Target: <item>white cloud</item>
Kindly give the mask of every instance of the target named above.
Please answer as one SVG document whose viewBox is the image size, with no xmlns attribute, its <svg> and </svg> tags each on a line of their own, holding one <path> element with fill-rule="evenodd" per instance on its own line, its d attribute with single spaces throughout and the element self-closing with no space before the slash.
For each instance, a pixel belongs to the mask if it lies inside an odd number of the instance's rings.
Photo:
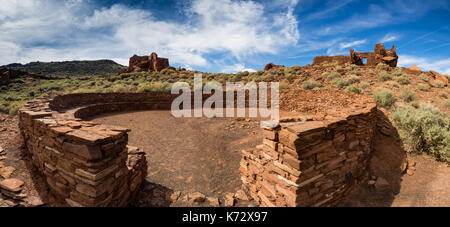
<svg viewBox="0 0 450 227">
<path fill-rule="evenodd" d="M 368 41 L 365 39 L 363 40 L 358 40 L 350 42 L 342 43 L 339 44 L 339 48 L 342 49 L 350 48 L 351 47 L 355 47 L 366 43 Z"/>
<path fill-rule="evenodd" d="M 413 65 L 417 65 L 423 71 L 433 70 L 434 71 L 445 74 L 450 75 L 450 58 L 438 60 L 432 60 L 427 58 L 411 56 L 407 55 L 399 55 L 399 60 L 398 65 L 404 67 L 409 67 Z"/>
<path fill-rule="evenodd" d="M 398 35 L 391 34 L 387 34 L 378 42 L 383 43 L 395 41 L 396 41 L 400 38 L 399 37 Z"/>
<path fill-rule="evenodd" d="M 89 5 L 81 0 L 60 1 L 52 0 L 27 0 L 23 1 L 3 0 L 0 10 L 0 43 L 7 43 L 0 50 L 0 58 L 0 65 L 13 62 L 57 60 L 108 58 L 122 59 L 133 54 L 148 54 L 156 51 L 160 56 L 169 57 L 171 63 L 177 63 L 187 67 L 198 66 L 211 66 L 211 62 L 205 56 L 209 54 L 220 54 L 230 56 L 241 62 L 245 58 L 255 54 L 266 53 L 275 54 L 283 48 L 296 45 L 300 37 L 298 29 L 298 24 L 293 12 L 297 1 L 292 1 L 280 12 L 268 14 L 265 10 L 265 5 L 254 1 L 211 0 L 195 0 L 184 10 L 189 20 L 180 22 L 168 21 L 163 21 L 153 17 L 151 11 L 130 8 L 126 6 L 117 4 L 108 8 L 94 9 Z"/>
<path fill-rule="evenodd" d="M 222 67 L 222 72 L 225 73 L 233 73 L 245 71 L 252 72 L 256 72 L 256 70 L 250 68 L 246 68 L 244 64 L 240 63 L 238 63 L 236 64 Z"/>
</svg>

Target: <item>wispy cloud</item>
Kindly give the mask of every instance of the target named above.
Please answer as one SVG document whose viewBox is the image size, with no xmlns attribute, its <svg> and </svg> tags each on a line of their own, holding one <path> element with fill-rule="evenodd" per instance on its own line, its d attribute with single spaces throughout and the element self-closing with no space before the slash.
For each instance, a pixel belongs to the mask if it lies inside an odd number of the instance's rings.
<svg viewBox="0 0 450 227">
<path fill-rule="evenodd" d="M 322 10 L 308 15 L 304 18 L 300 20 L 300 22 L 304 22 L 314 20 L 322 19 L 330 17 L 332 14 L 332 13 L 337 11 L 351 3 L 357 1 L 355 0 L 342 0 L 338 1 L 331 1 L 330 0 L 331 4 L 328 8 Z"/>
<path fill-rule="evenodd" d="M 297 20 L 293 12 L 298 0 L 292 0 L 275 13 L 266 14 L 264 4 L 254 1 L 210 0 L 192 0 L 184 11 L 190 21 L 163 21 L 153 16 L 151 11 L 133 8 L 119 4 L 106 8 L 95 9 L 87 2 L 80 0 L 61 1 L 51 0 L 3 0 L 0 9 L 0 64 L 34 61 L 108 58 L 123 59 L 134 54 L 148 54 L 153 51 L 170 58 L 171 62 L 188 67 L 197 66 L 209 67 L 214 63 L 204 56 L 218 54 L 230 56 L 239 64 L 242 58 L 262 53 L 275 54 L 284 48 L 296 45 L 300 37 Z M 120 60 L 122 64 L 127 64 L 126 60 Z"/>
<path fill-rule="evenodd" d="M 324 35 L 344 33 L 351 31 L 374 28 L 388 25 L 397 24 L 407 21 L 416 20 L 431 10 L 437 8 L 448 7 L 448 1 L 444 0 L 438 0 L 425 2 L 420 0 L 394 0 L 390 1 L 381 1 L 376 4 L 372 4 L 364 11 L 362 8 L 361 13 L 350 14 L 351 16 L 334 24 L 327 25 L 319 30 L 318 35 Z"/>
<path fill-rule="evenodd" d="M 384 37 L 379 40 L 380 43 L 384 43 L 389 42 L 398 41 L 400 37 L 399 35 L 391 34 L 386 34 Z"/>
<path fill-rule="evenodd" d="M 345 49 L 351 47 L 356 47 L 360 45 L 364 44 L 368 41 L 365 39 L 363 40 L 358 40 L 350 42 L 342 43 L 339 44 L 339 48 L 341 49 Z"/>
</svg>

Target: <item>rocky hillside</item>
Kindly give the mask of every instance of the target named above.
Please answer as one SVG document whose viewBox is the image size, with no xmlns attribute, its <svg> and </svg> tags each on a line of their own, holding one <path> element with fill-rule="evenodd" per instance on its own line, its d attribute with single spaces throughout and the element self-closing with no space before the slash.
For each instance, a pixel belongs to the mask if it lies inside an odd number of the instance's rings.
<svg viewBox="0 0 450 227">
<path fill-rule="evenodd" d="M 105 75 L 116 74 L 122 71 L 128 67 L 123 66 L 111 60 L 94 60 L 92 61 L 75 61 L 53 62 L 32 62 L 24 65 L 17 63 L 6 65 L 5 67 L 13 69 L 25 71 L 34 74 L 39 74 L 47 76 L 76 76 L 99 75 Z"/>
</svg>

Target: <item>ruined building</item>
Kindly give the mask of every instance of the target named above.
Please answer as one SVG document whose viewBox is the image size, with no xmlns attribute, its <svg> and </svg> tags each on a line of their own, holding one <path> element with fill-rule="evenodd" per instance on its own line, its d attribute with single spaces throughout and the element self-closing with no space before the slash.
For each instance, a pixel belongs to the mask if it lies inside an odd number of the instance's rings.
<svg viewBox="0 0 450 227">
<path fill-rule="evenodd" d="M 142 72 L 149 72 L 160 71 L 166 68 L 169 68 L 169 62 L 168 58 L 159 58 L 157 54 L 153 53 L 149 56 L 140 56 L 134 55 L 130 58 L 129 62 L 129 66 L 127 70 L 121 73 Z"/>
<path fill-rule="evenodd" d="M 319 65 L 326 62 L 336 62 L 339 64 L 346 64 L 346 63 L 358 65 L 375 66 L 379 63 L 384 63 L 392 67 L 396 67 L 397 65 L 398 57 L 396 51 L 395 45 L 389 50 L 385 49 L 383 43 L 375 44 L 374 52 L 356 52 L 352 49 L 350 49 L 350 55 L 348 56 L 341 55 L 335 56 L 316 56 L 313 61 L 313 65 Z"/>
</svg>

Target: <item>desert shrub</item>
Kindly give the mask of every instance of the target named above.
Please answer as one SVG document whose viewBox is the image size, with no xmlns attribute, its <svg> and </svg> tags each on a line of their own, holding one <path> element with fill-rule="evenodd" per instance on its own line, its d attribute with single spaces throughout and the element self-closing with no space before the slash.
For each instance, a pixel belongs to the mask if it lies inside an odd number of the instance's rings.
<svg viewBox="0 0 450 227">
<path fill-rule="evenodd" d="M 328 77 L 331 73 L 327 71 L 325 73 L 324 71 L 321 75 L 322 78 L 328 78 Z"/>
<path fill-rule="evenodd" d="M 429 104 L 422 104 L 418 109 L 408 106 L 403 107 L 396 110 L 393 115 L 394 124 L 399 130 L 399 132 L 406 149 L 412 152 L 422 153 L 423 152 L 433 155 L 440 161 L 445 161 L 450 163 L 450 120 L 448 115 L 439 111 L 438 109 Z"/>
<path fill-rule="evenodd" d="M 375 75 L 375 73 L 373 69 L 371 69 L 367 72 L 371 75 Z"/>
<path fill-rule="evenodd" d="M 294 74 L 287 73 L 285 76 L 285 78 L 289 81 L 294 81 L 292 80 L 296 79 L 296 75 Z"/>
<path fill-rule="evenodd" d="M 448 109 L 450 109 L 450 99 L 446 99 L 444 102 L 445 107 Z"/>
<path fill-rule="evenodd" d="M 302 88 L 305 90 L 309 90 L 319 87 L 323 86 L 322 85 L 321 83 L 313 79 L 309 79 L 309 80 L 303 82 Z"/>
<path fill-rule="evenodd" d="M 25 102 L 15 102 L 11 104 L 8 112 L 11 115 L 15 115 L 17 114 L 19 109 L 23 106 Z"/>
<path fill-rule="evenodd" d="M 333 71 L 332 72 L 328 72 L 330 73 L 324 78 L 333 79 L 340 78 L 341 76 L 341 74 L 337 72 Z"/>
<path fill-rule="evenodd" d="M 356 76 L 348 76 L 350 77 L 342 78 L 337 78 L 332 81 L 332 83 L 336 85 L 336 86 L 340 88 L 344 88 L 359 81 L 359 78 Z"/>
<path fill-rule="evenodd" d="M 428 75 L 427 75 L 423 73 L 419 76 L 422 81 L 427 82 L 429 81 L 429 79 Z"/>
<path fill-rule="evenodd" d="M 400 84 L 396 81 L 387 81 L 386 84 L 395 88 L 399 88 L 400 86 Z"/>
<path fill-rule="evenodd" d="M 289 87 L 289 83 L 286 82 L 286 81 L 283 81 L 279 82 L 279 88 L 280 90 L 284 89 L 288 89 Z"/>
<path fill-rule="evenodd" d="M 433 87 L 438 88 L 444 88 L 445 85 L 442 81 L 438 80 L 434 80 L 430 82 Z"/>
<path fill-rule="evenodd" d="M 418 90 L 427 92 L 430 91 L 430 87 L 428 85 L 424 84 L 418 84 L 417 87 Z"/>
<path fill-rule="evenodd" d="M 401 68 L 396 68 L 392 73 L 392 75 L 397 77 L 401 76 L 406 75 Z"/>
<path fill-rule="evenodd" d="M 375 92 L 373 96 L 377 103 L 377 106 L 382 107 L 390 107 L 395 101 L 395 100 L 392 93 L 389 89 L 383 88 Z"/>
<path fill-rule="evenodd" d="M 346 69 L 339 65 L 335 67 L 335 71 L 338 73 L 342 74 L 346 72 Z"/>
<path fill-rule="evenodd" d="M 391 75 L 387 72 L 381 72 L 379 76 L 379 80 L 384 82 L 385 81 L 389 80 L 391 79 Z"/>
<path fill-rule="evenodd" d="M 378 70 L 382 70 L 387 71 L 390 69 L 389 65 L 383 63 L 379 63 L 376 67 Z"/>
<path fill-rule="evenodd" d="M 407 88 L 404 88 L 401 93 L 400 96 L 405 102 L 410 102 L 414 100 L 415 100 L 415 96 L 414 92 Z"/>
<path fill-rule="evenodd" d="M 358 67 L 358 66 L 354 64 L 350 64 L 350 65 L 346 67 L 347 72 L 348 71 L 352 71 L 357 69 Z"/>
<path fill-rule="evenodd" d="M 361 71 L 357 68 L 354 69 L 350 71 L 348 72 L 353 75 L 360 76 L 362 74 Z"/>
<path fill-rule="evenodd" d="M 359 94 L 361 93 L 361 89 L 358 87 L 354 85 L 349 85 L 351 86 L 348 86 L 345 90 L 349 92 L 353 92 Z"/>
<path fill-rule="evenodd" d="M 289 67 L 284 69 L 284 73 L 287 74 L 297 74 L 301 73 L 301 67 L 297 65 L 295 66 Z"/>
<path fill-rule="evenodd" d="M 358 84 L 359 87 L 364 90 L 370 87 L 370 84 L 367 82 L 363 82 L 365 81 L 361 82 Z"/>
<path fill-rule="evenodd" d="M 168 92 L 171 90 L 172 86 L 173 85 L 167 82 L 152 82 L 150 83 L 144 83 L 140 85 L 139 86 L 136 91 L 137 92 Z"/>
<path fill-rule="evenodd" d="M 440 97 L 447 99 L 448 98 L 448 94 L 445 92 L 441 92 L 440 95 Z"/>
<path fill-rule="evenodd" d="M 407 75 L 403 75 L 396 78 L 396 80 L 397 82 L 403 85 L 410 84 L 410 80 L 408 76 Z"/>
</svg>

